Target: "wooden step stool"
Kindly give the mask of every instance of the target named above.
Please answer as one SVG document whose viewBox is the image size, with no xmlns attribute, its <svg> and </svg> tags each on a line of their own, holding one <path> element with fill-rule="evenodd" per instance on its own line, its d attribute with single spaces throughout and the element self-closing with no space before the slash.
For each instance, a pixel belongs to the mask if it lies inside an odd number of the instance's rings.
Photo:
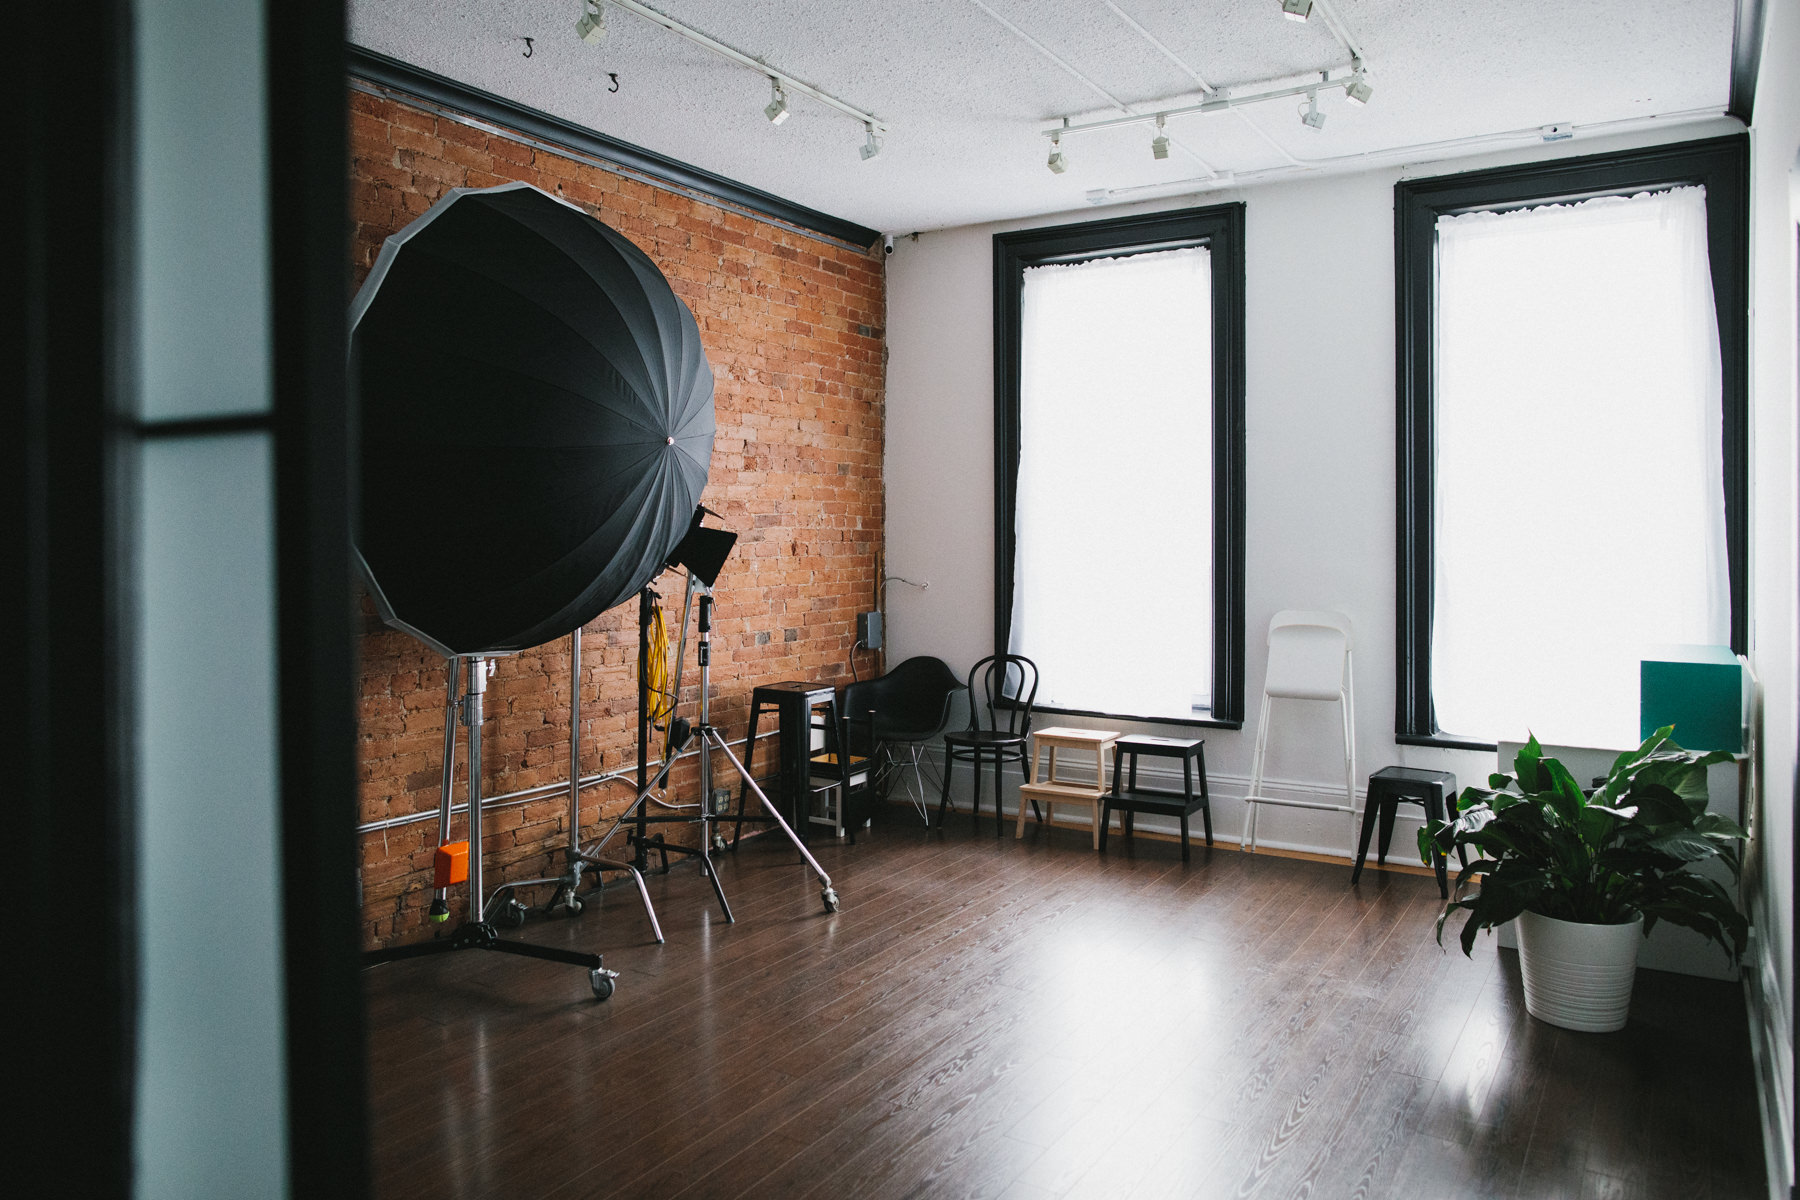
<svg viewBox="0 0 1800 1200">
<path fill-rule="evenodd" d="M 1094 848 L 1099 850 L 1102 825 L 1102 806 L 1107 789 L 1106 774 L 1106 753 L 1121 736 L 1120 732 L 1064 727 L 1053 727 L 1033 732 L 1028 781 L 1021 786 L 1015 838 L 1023 838 L 1027 803 L 1035 801 L 1053 816 L 1052 805 L 1077 803 L 1086 805 L 1091 812 Z M 1092 782 L 1057 778 L 1056 762 L 1058 749 L 1091 752 L 1095 757 L 1095 775 Z M 1047 750 L 1049 757 L 1040 783 L 1039 754 Z"/>
</svg>

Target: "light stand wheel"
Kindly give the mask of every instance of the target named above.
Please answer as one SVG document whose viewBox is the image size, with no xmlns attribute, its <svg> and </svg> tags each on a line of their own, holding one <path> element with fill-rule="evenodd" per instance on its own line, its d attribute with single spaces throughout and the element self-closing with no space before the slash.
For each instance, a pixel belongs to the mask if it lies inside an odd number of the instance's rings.
<svg viewBox="0 0 1800 1200">
<path fill-rule="evenodd" d="M 596 1001 L 605 1001 L 611 997 L 615 989 L 615 981 L 618 973 L 598 967 L 590 972 L 590 982 Z"/>
<path fill-rule="evenodd" d="M 834 888 L 828 886 L 821 890 L 821 898 L 826 912 L 837 912 L 840 908 L 840 898 Z"/>
<path fill-rule="evenodd" d="M 579 916 L 584 908 L 584 901 L 570 888 L 563 897 L 561 903 L 568 916 L 572 917 Z"/>
</svg>

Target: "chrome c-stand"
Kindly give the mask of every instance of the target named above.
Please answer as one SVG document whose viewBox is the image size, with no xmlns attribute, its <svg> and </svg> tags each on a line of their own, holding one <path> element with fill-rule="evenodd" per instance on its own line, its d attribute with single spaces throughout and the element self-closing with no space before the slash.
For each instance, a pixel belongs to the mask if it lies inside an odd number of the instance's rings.
<svg viewBox="0 0 1800 1200">
<path fill-rule="evenodd" d="M 685 736 L 678 732 L 671 737 L 664 763 L 639 794 L 632 806 L 623 812 L 589 853 L 596 856 L 626 820 L 641 816 L 641 810 L 662 786 L 689 737 L 699 737 L 700 849 L 672 846 L 667 848 L 699 857 L 702 871 L 712 885 L 726 921 L 735 922 L 709 852 L 716 845 L 714 825 L 723 815 L 714 812 L 710 801 L 713 776 L 711 750 L 722 753 L 779 828 L 811 867 L 821 884 L 820 898 L 827 912 L 839 911 L 840 899 L 829 877 L 733 752 L 721 731 L 710 723 L 710 641 L 713 599 L 711 590 L 690 572 L 688 578 L 689 597 L 698 594 L 697 657 L 699 672 L 699 721 Z M 683 636 L 686 629 L 684 606 Z"/>
<path fill-rule="evenodd" d="M 482 654 L 464 658 L 467 666 L 467 685 L 456 708 L 459 721 L 469 729 L 468 748 L 469 918 L 446 940 L 390 947 L 364 953 L 364 966 L 471 949 L 485 950 L 586 967 L 595 998 L 603 1001 L 612 994 L 617 973 L 605 969 L 600 955 L 501 940 L 487 917 L 482 858 L 481 757 L 481 728 L 483 721 L 483 698 L 492 661 Z M 451 671 L 455 670 L 457 659 L 451 659 Z"/>
<path fill-rule="evenodd" d="M 579 795 L 584 782 L 580 774 L 580 745 L 581 629 L 571 633 L 570 661 L 571 665 L 569 813 L 569 837 L 563 852 L 569 869 L 561 876 L 512 881 L 498 886 L 486 901 L 482 918 L 495 926 L 520 927 L 530 909 L 516 897 L 520 889 L 553 884 L 558 888 L 550 902 L 540 911 L 550 913 L 560 906 L 571 916 L 579 915 L 586 906 L 579 892 L 585 867 L 627 872 L 633 879 L 657 944 L 665 941 L 641 874 L 633 864 L 588 856 L 581 850 Z M 438 845 L 449 842 L 452 813 L 452 777 L 458 709 L 458 679 L 460 658 L 452 658 L 447 672 L 444 765 L 439 814 Z M 448 918 L 447 888 L 437 888 L 428 913 L 432 922 L 443 922 Z M 601 877 L 595 873 L 592 892 L 602 891 Z"/>
</svg>

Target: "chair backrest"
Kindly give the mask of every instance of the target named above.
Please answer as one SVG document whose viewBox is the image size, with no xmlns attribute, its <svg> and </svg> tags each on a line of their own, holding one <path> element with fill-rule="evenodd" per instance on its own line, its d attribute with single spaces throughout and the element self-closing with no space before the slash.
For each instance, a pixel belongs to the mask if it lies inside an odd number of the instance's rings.
<svg viewBox="0 0 1800 1200">
<path fill-rule="evenodd" d="M 978 661 L 970 671 L 967 686 L 970 698 L 970 729 L 1003 732 L 1011 736 L 1024 737 L 1030 733 L 1032 707 L 1038 685 L 1038 672 L 1032 660 L 1020 655 L 1009 654 L 1001 656 L 990 655 Z"/>
<path fill-rule="evenodd" d="M 1311 610 L 1285 610 L 1272 617 L 1268 634 L 1269 660 L 1264 689 L 1266 696 L 1337 701 L 1345 694 L 1346 664 L 1351 648 L 1351 625 L 1348 617 L 1336 612 Z"/>
<path fill-rule="evenodd" d="M 902 662 L 881 677 L 851 684 L 844 693 L 844 720 L 854 723 L 869 722 L 874 738 L 885 741 L 924 741 L 941 734 L 948 723 L 954 696 L 964 685 L 942 660 L 929 656 L 918 656 Z"/>
</svg>

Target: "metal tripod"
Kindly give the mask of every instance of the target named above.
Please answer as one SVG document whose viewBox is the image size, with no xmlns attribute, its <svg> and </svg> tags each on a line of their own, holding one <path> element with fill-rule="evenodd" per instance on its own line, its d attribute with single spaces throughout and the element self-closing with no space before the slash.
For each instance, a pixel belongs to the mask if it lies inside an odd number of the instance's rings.
<svg viewBox="0 0 1800 1200">
<path fill-rule="evenodd" d="M 711 802 L 713 775 L 711 750 L 723 754 L 772 819 L 814 871 L 821 885 L 820 897 L 826 912 L 837 912 L 841 903 L 828 875 L 731 750 L 722 732 L 710 723 L 710 641 L 713 597 L 710 589 L 689 575 L 688 585 L 691 594 L 698 593 L 697 656 L 699 671 L 699 721 L 685 736 L 673 735 L 662 766 L 641 790 L 634 804 L 621 814 L 589 853 L 596 856 L 629 818 L 642 818 L 642 808 L 663 785 L 688 737 L 699 738 L 699 788 L 702 799 L 697 820 L 701 827 L 700 848 L 667 847 L 699 857 L 702 872 L 712 885 L 726 921 L 735 921 L 709 852 L 724 840 L 713 828 L 724 814 L 714 813 Z"/>
<path fill-rule="evenodd" d="M 580 843 L 580 760 L 581 628 L 571 633 L 570 765 L 569 784 L 568 845 L 563 849 L 567 868 L 562 876 L 517 881 L 501 885 L 490 899 L 487 917 L 504 920 L 515 927 L 522 923 L 528 907 L 512 896 L 516 889 L 555 884 L 558 890 L 544 911 L 548 912 L 561 905 L 571 917 L 581 913 L 585 905 L 579 892 L 585 868 L 625 871 L 632 877 L 657 944 L 666 942 L 641 873 L 634 864 L 584 852 Z M 602 890 L 596 873 L 593 891 Z M 447 840 L 447 819 L 441 841 Z"/>
<path fill-rule="evenodd" d="M 481 654 L 462 659 L 452 658 L 449 665 L 453 678 L 459 662 L 466 663 L 467 685 L 456 707 L 458 720 L 468 729 L 469 918 L 446 940 L 390 947 L 364 953 L 364 966 L 470 949 L 486 950 L 586 967 L 595 998 L 603 1001 L 612 994 L 617 973 L 605 969 L 600 955 L 502 940 L 487 916 L 482 862 L 481 749 L 483 702 L 491 660 Z M 449 813 L 446 805 L 440 816 L 440 829 L 447 837 Z M 446 737 L 446 746 L 453 746 L 453 731 Z M 447 779 L 451 768 L 447 755 L 445 769 Z M 434 911 L 441 898 L 434 900 Z"/>
</svg>

